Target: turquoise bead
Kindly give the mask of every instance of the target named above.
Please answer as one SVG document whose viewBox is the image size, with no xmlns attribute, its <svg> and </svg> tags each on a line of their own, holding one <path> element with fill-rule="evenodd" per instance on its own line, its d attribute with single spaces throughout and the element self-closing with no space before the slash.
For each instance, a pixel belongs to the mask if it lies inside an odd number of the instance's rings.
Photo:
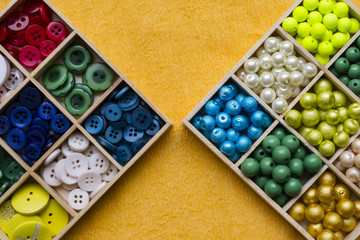
<svg viewBox="0 0 360 240">
<path fill-rule="evenodd" d="M 226 133 L 224 129 L 220 128 L 216 127 L 218 128 L 215 128 L 211 131 L 210 138 L 212 142 L 219 144 L 225 141 L 226 139 Z"/>
<path fill-rule="evenodd" d="M 206 116 L 203 116 L 200 122 L 200 126 L 203 131 L 210 131 L 215 128 L 215 120 L 212 116 L 208 115 L 204 115 Z"/>
<path fill-rule="evenodd" d="M 222 142 L 220 146 L 220 151 L 227 156 L 230 156 L 235 153 L 236 148 L 234 143 L 231 141 L 227 140 L 223 142 Z"/>
<path fill-rule="evenodd" d="M 220 113 L 216 115 L 215 122 L 217 126 L 222 128 L 227 129 L 230 125 L 232 120 L 231 119 L 230 115 L 224 112 L 220 112 Z"/>
<path fill-rule="evenodd" d="M 236 148 L 239 152 L 243 153 L 247 152 L 250 148 L 252 144 L 252 143 L 249 137 L 248 137 L 244 135 L 240 136 L 240 137 L 236 143 Z"/>
<path fill-rule="evenodd" d="M 214 116 L 218 114 L 220 111 L 220 105 L 215 102 L 214 100 L 212 100 L 208 101 L 205 105 L 205 110 L 206 114 Z"/>
<path fill-rule="evenodd" d="M 237 142 L 237 141 L 240 137 L 240 133 L 232 128 L 229 128 L 226 132 L 226 139 L 231 141 L 233 142 Z"/>
<path fill-rule="evenodd" d="M 236 100 L 233 99 L 229 101 L 225 104 L 225 109 L 223 110 L 231 116 L 234 116 L 240 113 L 241 111 L 241 107 L 240 103 Z"/>
<path fill-rule="evenodd" d="M 226 101 L 230 100 L 231 99 L 236 95 L 236 91 L 235 90 L 232 86 L 226 85 L 222 87 L 219 90 L 218 95 L 221 100 Z"/>
</svg>

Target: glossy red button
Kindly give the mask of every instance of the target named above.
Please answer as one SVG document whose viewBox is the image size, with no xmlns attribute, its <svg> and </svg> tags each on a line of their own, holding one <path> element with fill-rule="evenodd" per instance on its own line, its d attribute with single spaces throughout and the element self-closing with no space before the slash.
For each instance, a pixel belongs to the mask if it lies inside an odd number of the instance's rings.
<svg viewBox="0 0 360 240">
<path fill-rule="evenodd" d="M 64 24 L 58 21 L 53 21 L 48 25 L 46 29 L 46 33 L 49 39 L 54 41 L 57 42 L 66 37 L 67 35 L 67 30 Z"/>
<path fill-rule="evenodd" d="M 37 24 L 41 26 L 45 29 L 47 25 L 42 19 L 41 16 L 30 16 L 30 21 L 29 25 L 31 26 L 32 25 Z"/>
<path fill-rule="evenodd" d="M 40 46 L 41 43 L 45 40 L 46 40 L 46 34 L 45 29 L 41 26 L 36 24 L 34 25 L 29 26 L 25 32 L 25 38 L 27 42 L 31 45 L 36 46 Z"/>
<path fill-rule="evenodd" d="M 43 20 L 46 24 L 49 24 L 51 22 L 52 18 L 51 12 L 47 5 L 45 3 L 41 3 L 40 8 L 40 15 Z"/>
<path fill-rule="evenodd" d="M 18 46 L 23 46 L 27 44 L 26 40 L 25 39 L 25 31 L 20 31 L 14 32 L 16 31 L 11 31 L 10 30 L 9 35 L 7 39 L 7 42 L 13 45 Z"/>
<path fill-rule="evenodd" d="M 41 0 L 27 0 L 29 1 L 25 1 L 25 3 L 23 5 L 23 9 L 26 13 L 31 14 L 33 14 L 39 11 L 40 10 L 40 6 L 42 2 Z"/>
<path fill-rule="evenodd" d="M 26 13 L 22 12 L 14 12 L 8 17 L 7 26 L 10 30 L 16 31 L 20 31 L 25 29 L 29 24 L 29 17 Z"/>
<path fill-rule="evenodd" d="M 41 55 L 43 55 L 45 57 L 49 56 L 55 49 L 56 48 L 56 44 L 52 41 L 50 40 L 47 40 L 43 41 L 40 45 L 40 51 Z"/>
<path fill-rule="evenodd" d="M 24 47 L 23 47 L 20 52 L 19 57 L 20 62 L 25 66 L 30 68 L 34 68 L 39 64 L 41 60 L 41 56 L 40 52 L 37 48 L 33 46 L 28 45 Z"/>
<path fill-rule="evenodd" d="M 19 52 L 20 54 L 20 49 L 16 48 L 16 47 L 9 44 L 5 44 L 4 47 L 16 60 L 18 60 Z"/>
<path fill-rule="evenodd" d="M 8 28 L 6 26 L 2 25 L 0 25 L 0 41 L 3 41 L 7 38 L 8 34 Z"/>
</svg>

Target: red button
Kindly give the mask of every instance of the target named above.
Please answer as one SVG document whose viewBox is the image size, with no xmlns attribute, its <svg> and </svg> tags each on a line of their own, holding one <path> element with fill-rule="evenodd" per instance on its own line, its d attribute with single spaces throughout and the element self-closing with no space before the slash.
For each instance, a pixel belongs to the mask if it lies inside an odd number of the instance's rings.
<svg viewBox="0 0 360 240">
<path fill-rule="evenodd" d="M 14 32 L 16 31 L 10 31 L 8 36 L 7 41 L 8 42 L 13 45 L 18 46 L 23 46 L 27 44 L 26 40 L 25 39 L 25 31 L 20 31 Z"/>
<path fill-rule="evenodd" d="M 8 34 L 8 28 L 3 25 L 0 25 L 0 41 L 3 41 L 7 38 Z"/>
<path fill-rule="evenodd" d="M 34 68 L 40 63 L 41 59 L 40 51 L 35 47 L 33 46 L 28 45 L 21 49 L 19 56 L 19 59 L 21 63 L 25 66 L 30 68 Z"/>
<path fill-rule="evenodd" d="M 20 54 L 20 49 L 16 48 L 16 47 L 9 44 L 5 44 L 4 47 L 16 60 L 18 60 L 19 52 Z"/>
<path fill-rule="evenodd" d="M 55 49 L 56 48 L 56 44 L 52 41 L 50 40 L 47 40 L 43 41 L 40 45 L 40 53 L 45 57 L 49 56 Z"/>
<path fill-rule="evenodd" d="M 29 24 L 29 17 L 26 13 L 22 12 L 13 12 L 9 17 L 7 23 L 7 27 L 11 30 L 16 31 L 20 31 L 25 29 Z"/>
<path fill-rule="evenodd" d="M 23 9 L 26 13 L 31 14 L 33 14 L 39 11 L 40 9 L 40 4 L 43 2 L 39 0 L 27 0 L 29 1 L 25 1 L 25 3 L 23 5 Z"/>
<path fill-rule="evenodd" d="M 40 46 L 41 42 L 44 42 L 42 41 L 46 40 L 46 34 L 45 30 L 42 26 L 35 24 L 36 25 L 31 25 L 25 32 L 25 38 L 27 42 L 31 45 L 36 46 Z"/>
<path fill-rule="evenodd" d="M 44 3 L 43 2 L 40 6 L 40 15 L 43 20 L 46 24 L 49 24 L 51 22 L 52 18 L 51 12 L 47 5 Z"/>
<path fill-rule="evenodd" d="M 66 37 L 67 35 L 67 30 L 64 24 L 58 21 L 53 21 L 48 25 L 46 29 L 46 33 L 49 39 L 54 41 L 57 42 Z"/>
<path fill-rule="evenodd" d="M 47 25 L 48 24 L 45 24 L 41 17 L 42 16 L 30 16 L 30 20 L 29 24 L 30 26 L 36 24 L 40 25 L 41 26 L 45 29 Z"/>
</svg>

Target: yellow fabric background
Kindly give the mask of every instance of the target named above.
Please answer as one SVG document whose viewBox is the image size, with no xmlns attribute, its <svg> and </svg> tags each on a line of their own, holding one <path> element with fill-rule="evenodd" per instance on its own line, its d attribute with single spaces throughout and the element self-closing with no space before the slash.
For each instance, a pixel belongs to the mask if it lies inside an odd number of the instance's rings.
<svg viewBox="0 0 360 240">
<path fill-rule="evenodd" d="M 165 114 L 170 118 L 174 125 L 96 204 L 63 238 L 68 240 L 91 239 L 274 239 L 304 239 L 300 234 L 268 205 L 182 125 L 182 120 L 280 17 L 293 4 L 293 0 L 272 1 L 234 0 L 170 0 L 122 0 L 50 0 L 56 7 Z M 5 7 L 10 0 L 1 0 L 0 8 Z M 354 0 L 355 5 L 360 6 L 360 0 Z"/>
</svg>

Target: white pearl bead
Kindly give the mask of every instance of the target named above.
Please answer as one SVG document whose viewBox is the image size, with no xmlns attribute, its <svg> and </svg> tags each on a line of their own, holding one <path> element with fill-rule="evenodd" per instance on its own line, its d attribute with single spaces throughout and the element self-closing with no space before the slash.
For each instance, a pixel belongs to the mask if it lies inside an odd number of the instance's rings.
<svg viewBox="0 0 360 240">
<path fill-rule="evenodd" d="M 294 87 L 296 88 L 292 88 L 292 93 L 291 98 L 293 98 L 297 97 L 300 93 L 301 90 L 300 87 Z"/>
<path fill-rule="evenodd" d="M 360 154 L 358 154 L 360 153 L 356 154 L 354 159 L 354 163 L 356 167 L 360 168 Z"/>
<path fill-rule="evenodd" d="M 279 73 L 276 78 L 277 82 L 281 85 L 285 85 L 286 86 L 290 84 L 291 82 L 290 76 L 291 76 L 289 72 L 285 71 L 284 71 L 280 73 Z"/>
<path fill-rule="evenodd" d="M 273 77 L 277 77 L 277 75 L 281 72 L 287 71 L 286 70 L 286 69 L 282 67 L 278 68 L 273 68 L 271 71 L 271 73 L 275 76 Z"/>
<path fill-rule="evenodd" d="M 280 42 L 280 44 L 283 40 L 284 41 L 282 37 L 279 36 L 275 36 L 275 38 L 277 38 Z"/>
<path fill-rule="evenodd" d="M 270 88 L 265 88 L 261 91 L 260 96 L 260 97 L 265 103 L 269 104 L 273 102 L 276 98 L 276 93 L 274 89 Z"/>
<path fill-rule="evenodd" d="M 249 73 L 251 74 L 247 74 L 245 78 L 244 83 L 250 88 L 254 88 L 258 86 L 259 84 L 259 76 L 257 74 Z"/>
<path fill-rule="evenodd" d="M 259 85 L 251 90 L 255 91 L 253 92 L 256 93 L 258 96 L 260 94 L 263 89 L 264 88 L 260 85 Z"/>
<path fill-rule="evenodd" d="M 287 56 L 291 56 L 294 51 L 294 47 L 293 43 L 289 42 L 291 41 L 286 40 L 281 42 L 279 48 L 280 52 L 286 53 L 284 54 Z"/>
<path fill-rule="evenodd" d="M 280 52 L 276 52 L 272 54 L 272 58 L 273 66 L 277 68 L 282 67 L 285 65 L 286 61 L 286 55 L 284 53 Z"/>
<path fill-rule="evenodd" d="M 360 181 L 360 170 L 356 167 L 352 167 L 347 169 L 345 174 L 346 176 L 351 182 L 356 183 Z"/>
<path fill-rule="evenodd" d="M 282 98 L 286 100 L 290 98 L 292 94 L 292 88 L 289 86 L 280 86 L 280 87 L 276 89 L 276 92 L 277 96 Z"/>
<path fill-rule="evenodd" d="M 353 166 L 354 166 L 354 162 L 355 154 L 353 152 L 346 150 L 348 151 L 344 151 L 339 157 L 339 160 L 341 164 L 344 168 L 349 168 Z"/>
<path fill-rule="evenodd" d="M 280 43 L 281 41 L 277 38 L 273 37 L 269 37 L 268 40 L 267 38 L 264 44 L 264 49 L 270 54 L 275 52 L 279 49 Z"/>
<path fill-rule="evenodd" d="M 289 56 L 288 55 L 287 60 L 285 64 L 285 68 L 289 71 L 295 71 L 299 69 L 300 65 L 300 63 L 297 57 L 295 56 Z"/>
<path fill-rule="evenodd" d="M 292 73 L 291 71 L 290 77 L 291 81 L 291 85 L 294 87 L 296 87 L 300 86 L 303 82 L 305 78 L 304 77 L 299 71 L 293 71 Z"/>
<path fill-rule="evenodd" d="M 268 72 L 264 71 L 266 72 L 263 72 L 260 76 L 260 83 L 263 87 L 267 88 L 273 86 L 273 85 L 275 81 L 274 75 L 272 73 Z"/>
<path fill-rule="evenodd" d="M 306 59 L 305 59 L 302 57 L 298 57 L 299 63 L 300 65 L 298 70 L 302 71 L 302 66 L 306 63 L 307 63 Z"/>
<path fill-rule="evenodd" d="M 266 49 L 265 51 L 264 47 L 261 46 L 256 52 L 256 55 L 259 59 L 262 55 L 267 54 Z"/>
<path fill-rule="evenodd" d="M 287 109 L 288 105 L 286 100 L 282 98 L 276 98 L 272 104 L 272 108 L 276 113 L 280 114 L 282 113 Z"/>
<path fill-rule="evenodd" d="M 244 64 L 244 68 L 247 73 L 255 73 L 259 70 L 260 66 L 259 61 L 257 58 L 251 58 L 247 60 L 246 60 Z"/>
<path fill-rule="evenodd" d="M 351 147 L 352 151 L 356 153 L 360 153 L 360 139 L 356 138 L 358 139 L 356 139 L 352 142 Z"/>
<path fill-rule="evenodd" d="M 306 63 L 303 65 L 302 74 L 303 74 L 305 78 L 311 78 L 315 77 L 318 71 L 317 72 L 317 68 L 315 64 L 311 63 Z"/>
<path fill-rule="evenodd" d="M 339 160 L 337 160 L 334 162 L 334 166 L 342 172 L 345 172 L 346 171 L 346 167 L 345 169 L 341 164 Z"/>
<path fill-rule="evenodd" d="M 236 76 L 242 81 L 244 81 L 246 74 L 245 70 L 242 68 L 236 72 Z"/>
<path fill-rule="evenodd" d="M 260 67 L 261 69 L 265 70 L 269 70 L 272 66 L 272 57 L 268 54 L 263 54 L 263 55 L 259 57 Z"/>
<path fill-rule="evenodd" d="M 302 87 L 306 87 L 310 82 L 310 79 L 309 78 L 305 78 L 300 86 Z"/>
</svg>

